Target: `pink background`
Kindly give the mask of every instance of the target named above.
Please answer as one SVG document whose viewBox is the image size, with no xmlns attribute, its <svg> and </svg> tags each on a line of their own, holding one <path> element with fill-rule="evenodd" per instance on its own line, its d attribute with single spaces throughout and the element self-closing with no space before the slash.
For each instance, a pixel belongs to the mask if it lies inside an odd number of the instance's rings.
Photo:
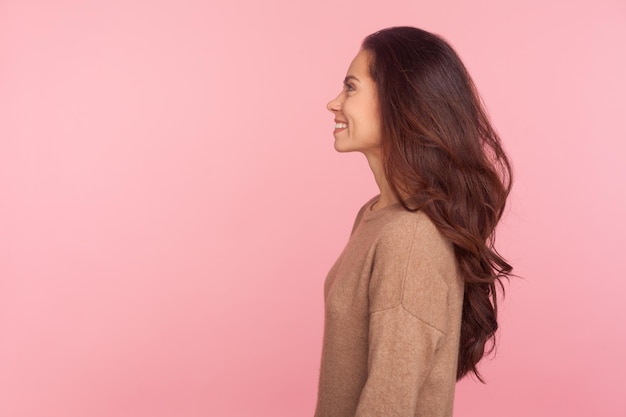
<svg viewBox="0 0 626 417">
<path fill-rule="evenodd" d="M 487 386 L 468 378 L 457 385 L 456 416 L 624 416 L 626 412 L 623 378 L 626 374 L 626 274 L 623 269 L 626 204 L 626 113 L 626 3 L 622 1 L 384 1 L 267 1 L 3 1 L 0 11 L 0 415 L 10 417 L 311 416 L 314 408 L 322 331 L 322 286 L 326 273 L 346 241 L 356 210 L 377 191 L 364 157 L 333 152 L 332 119 L 324 104 L 338 92 L 348 65 L 364 36 L 385 26 L 413 25 L 442 34 L 454 45 L 472 74 L 515 165 L 516 181 L 510 208 L 500 229 L 499 247 L 523 278 L 512 278 L 502 309 L 500 343 L 496 359 L 483 365 Z"/>
</svg>

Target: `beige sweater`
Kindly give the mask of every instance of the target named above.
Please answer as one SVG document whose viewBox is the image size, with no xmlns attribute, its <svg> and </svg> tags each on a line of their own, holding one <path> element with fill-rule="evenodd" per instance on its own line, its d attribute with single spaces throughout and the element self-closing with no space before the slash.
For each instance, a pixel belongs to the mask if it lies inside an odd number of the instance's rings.
<svg viewBox="0 0 626 417">
<path fill-rule="evenodd" d="M 463 284 L 458 272 L 451 243 L 443 237 L 424 213 L 407 211 L 399 204 L 372 211 L 371 207 L 376 197 L 364 205 L 357 217 L 349 242 L 329 273 L 325 283 L 325 326 L 317 405 L 314 417 L 433 417 L 452 415 L 463 295 Z"/>
</svg>

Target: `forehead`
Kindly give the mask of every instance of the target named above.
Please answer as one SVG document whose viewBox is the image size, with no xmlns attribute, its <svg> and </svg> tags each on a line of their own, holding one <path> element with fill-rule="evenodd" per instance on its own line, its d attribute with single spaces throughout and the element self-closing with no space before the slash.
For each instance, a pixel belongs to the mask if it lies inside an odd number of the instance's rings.
<svg viewBox="0 0 626 417">
<path fill-rule="evenodd" d="M 351 63 L 348 69 L 348 75 L 352 75 L 356 76 L 361 79 L 369 76 L 370 52 L 365 50 L 361 49 L 355 57 Z"/>
</svg>

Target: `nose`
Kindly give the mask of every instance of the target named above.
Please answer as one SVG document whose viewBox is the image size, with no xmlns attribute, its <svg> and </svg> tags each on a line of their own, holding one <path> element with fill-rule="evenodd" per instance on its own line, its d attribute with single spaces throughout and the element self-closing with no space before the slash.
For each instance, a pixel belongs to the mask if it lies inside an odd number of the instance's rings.
<svg viewBox="0 0 626 417">
<path fill-rule="evenodd" d="M 331 112 L 339 111 L 341 108 L 342 99 L 341 101 L 342 94 L 340 93 L 339 95 L 332 100 L 327 103 L 327 110 Z"/>
</svg>

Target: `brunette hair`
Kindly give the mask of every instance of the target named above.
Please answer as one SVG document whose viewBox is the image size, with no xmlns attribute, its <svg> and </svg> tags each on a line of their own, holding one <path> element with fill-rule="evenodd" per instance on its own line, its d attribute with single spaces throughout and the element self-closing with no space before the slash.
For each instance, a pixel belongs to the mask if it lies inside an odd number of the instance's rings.
<svg viewBox="0 0 626 417">
<path fill-rule="evenodd" d="M 472 371 L 483 382 L 477 368 L 478 362 L 495 347 L 495 335 L 497 328 L 497 287 L 504 291 L 502 279 L 511 275 L 512 267 L 499 255 L 494 246 L 495 228 L 501 217 L 511 188 L 512 176 L 510 163 L 501 145 L 500 138 L 491 125 L 476 89 L 465 67 L 451 46 L 438 36 L 414 27 L 393 27 L 376 32 L 364 39 L 362 48 L 370 53 L 370 73 L 376 84 L 382 125 L 381 152 L 384 170 L 391 189 L 407 211 L 420 210 L 428 215 L 443 235 L 453 243 L 456 260 L 465 282 L 457 379 Z"/>
</svg>

